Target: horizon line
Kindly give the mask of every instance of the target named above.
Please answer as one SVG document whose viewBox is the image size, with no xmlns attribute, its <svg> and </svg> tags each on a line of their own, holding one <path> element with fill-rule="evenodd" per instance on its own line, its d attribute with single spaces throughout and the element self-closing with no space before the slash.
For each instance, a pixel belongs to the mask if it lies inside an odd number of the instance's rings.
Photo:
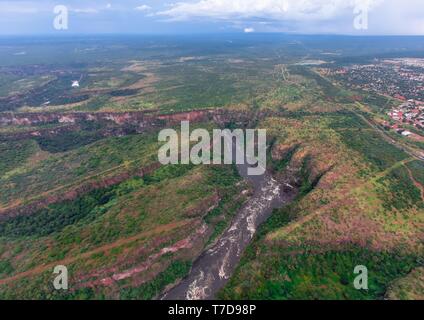
<svg viewBox="0 0 424 320">
<path fill-rule="evenodd" d="M 243 35 L 250 37 L 257 35 L 276 35 L 299 36 L 332 36 L 336 37 L 340 36 L 345 37 L 424 37 L 424 34 L 353 34 L 345 33 L 347 34 L 327 33 L 305 33 L 283 32 L 253 32 L 249 33 L 243 32 L 210 32 L 188 33 L 184 32 L 170 33 L 146 33 L 124 32 L 105 32 L 69 33 L 71 32 L 60 32 L 60 35 L 58 32 L 38 33 L 16 33 L 4 34 L 0 33 L 0 37 L 36 37 L 55 36 L 59 37 L 64 36 L 132 36 L 191 36 L 214 35 L 239 35 L 237 36 Z"/>
</svg>

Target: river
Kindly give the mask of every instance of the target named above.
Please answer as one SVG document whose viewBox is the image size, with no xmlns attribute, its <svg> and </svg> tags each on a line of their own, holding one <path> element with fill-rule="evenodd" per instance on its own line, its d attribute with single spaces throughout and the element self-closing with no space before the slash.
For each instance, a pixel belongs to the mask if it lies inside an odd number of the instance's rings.
<svg viewBox="0 0 424 320">
<path fill-rule="evenodd" d="M 162 296 L 161 300 L 211 300 L 215 298 L 219 290 L 223 288 L 230 278 L 240 261 L 242 255 L 246 248 L 252 240 L 258 227 L 269 217 L 275 208 L 280 208 L 292 201 L 295 196 L 295 192 L 286 192 L 270 174 L 266 173 L 261 176 L 248 176 L 247 171 L 249 166 L 247 164 L 237 165 L 239 173 L 242 177 L 250 182 L 254 189 L 253 195 L 243 206 L 237 213 L 230 226 L 211 248 L 202 253 L 194 263 L 189 275 L 176 286 Z"/>
</svg>

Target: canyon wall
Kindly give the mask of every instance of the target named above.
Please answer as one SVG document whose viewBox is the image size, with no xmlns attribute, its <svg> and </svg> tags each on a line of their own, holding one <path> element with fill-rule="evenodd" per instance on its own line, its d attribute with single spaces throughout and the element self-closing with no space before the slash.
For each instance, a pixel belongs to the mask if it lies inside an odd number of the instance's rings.
<svg viewBox="0 0 424 320">
<path fill-rule="evenodd" d="M 103 122 L 111 122 L 118 125 L 130 124 L 134 125 L 138 125 L 142 127 L 147 126 L 159 126 L 166 122 L 171 122 L 187 120 L 192 121 L 206 120 L 210 119 L 214 112 L 210 110 L 196 111 L 171 114 L 156 114 L 145 112 L 97 112 L 93 113 L 87 112 L 53 113 L 0 113 L 0 126 L 16 125 L 27 126 L 31 126 L 47 124 L 74 124 L 86 121 Z"/>
<path fill-rule="evenodd" d="M 181 121 L 189 121 L 193 123 L 209 122 L 211 121 L 222 127 L 231 122 L 236 124 L 241 127 L 247 126 L 254 117 L 249 112 L 235 112 L 219 109 L 213 110 L 196 110 L 188 112 L 175 113 L 171 114 L 161 114 L 149 112 L 129 112 L 117 113 L 111 112 L 89 113 L 78 112 L 72 113 L 0 113 L 0 127 L 20 126 L 24 127 L 28 127 L 28 130 L 14 131 L 7 132 L 0 134 L 0 141 L 11 141 L 28 139 L 40 137 L 50 137 L 63 134 L 68 132 L 84 130 L 84 123 L 99 123 L 103 125 L 97 130 L 98 134 L 104 137 L 115 136 L 124 136 L 129 134 L 149 132 L 168 127 L 176 126 L 180 125 Z M 51 125 L 48 127 L 41 127 L 44 125 Z"/>
<path fill-rule="evenodd" d="M 97 130 L 105 136 L 121 136 L 129 134 L 146 132 L 174 126 L 179 126 L 182 121 L 189 121 L 194 123 L 213 122 L 218 126 L 222 127 L 230 123 L 236 124 L 239 128 L 247 126 L 254 117 L 249 112 L 236 112 L 220 109 L 213 110 L 200 110 L 170 114 L 155 114 L 147 112 L 135 112 L 113 113 L 106 112 L 94 113 L 0 113 L 0 126 L 6 127 L 15 125 L 24 126 L 38 126 L 48 124 L 58 124 L 58 127 L 46 128 L 31 128 L 27 131 L 19 132 L 11 132 L 0 134 L 0 140 L 15 140 L 60 135 L 67 132 L 81 130 L 81 124 L 88 121 L 106 124 Z M 47 196 L 23 205 L 12 206 L 0 211 L 0 220 L 33 213 L 51 204 L 74 199 L 90 191 L 118 184 L 135 176 L 143 176 L 159 168 L 161 164 L 155 164 L 135 172 L 120 173 L 112 177 L 105 177 L 99 181 L 91 181 L 75 187 L 62 193 Z"/>
</svg>

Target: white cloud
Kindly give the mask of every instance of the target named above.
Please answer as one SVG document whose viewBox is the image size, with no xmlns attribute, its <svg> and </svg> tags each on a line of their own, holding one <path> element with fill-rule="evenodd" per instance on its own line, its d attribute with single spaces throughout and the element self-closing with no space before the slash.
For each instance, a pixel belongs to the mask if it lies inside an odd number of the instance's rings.
<svg viewBox="0 0 424 320">
<path fill-rule="evenodd" d="M 135 10 L 140 11 L 150 11 L 152 8 L 149 6 L 144 4 L 142 5 L 141 5 L 135 8 Z"/>
<path fill-rule="evenodd" d="M 69 11 L 76 13 L 90 14 L 94 14 L 100 12 L 97 9 L 93 8 L 74 8 L 76 9 L 72 9 Z"/>
<path fill-rule="evenodd" d="M 423 0 L 386 0 L 384 6 L 373 12 L 373 13 L 370 17 L 370 25 L 374 25 L 382 34 L 405 35 L 405 34 L 416 35 L 424 35 L 424 9 Z"/>
<path fill-rule="evenodd" d="M 27 2 L 14 3 L 9 1 L 5 1 L 7 2 L 0 2 L 0 13 L 5 14 L 15 14 L 13 13 L 22 14 L 31 14 L 39 12 L 39 10 L 33 3 Z"/>
<path fill-rule="evenodd" d="M 359 3 L 368 3 L 371 10 L 385 0 L 260 0 L 198 0 L 195 2 L 179 2 L 174 4 L 167 10 L 159 12 L 158 15 L 168 16 L 174 20 L 185 20 L 193 18 L 210 18 L 220 20 L 243 19 L 253 18 L 255 19 L 292 20 L 296 21 L 313 20 L 319 21 L 335 18 L 348 12 L 352 13 L 353 8 Z"/>
<path fill-rule="evenodd" d="M 250 27 L 246 28 L 244 30 L 245 33 L 251 33 L 255 32 L 255 29 Z"/>
</svg>

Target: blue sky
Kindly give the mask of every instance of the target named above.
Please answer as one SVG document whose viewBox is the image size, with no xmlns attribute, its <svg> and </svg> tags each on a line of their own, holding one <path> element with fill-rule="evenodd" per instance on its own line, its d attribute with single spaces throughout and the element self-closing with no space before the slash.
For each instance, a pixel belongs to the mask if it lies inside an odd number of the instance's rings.
<svg viewBox="0 0 424 320">
<path fill-rule="evenodd" d="M 424 0 L 177 0 L 65 0 L 0 0 L 0 34 L 23 34 L 70 33 L 74 34 L 95 33 L 131 33 L 152 34 L 241 32 L 282 32 L 312 34 L 320 34 L 399 35 L 424 35 Z M 54 13 L 53 8 L 57 5 L 65 5 L 69 10 L 69 29 L 65 31 L 58 31 L 53 28 Z M 368 22 L 368 30 L 358 30 L 354 28 L 355 8 L 369 7 Z"/>
</svg>

